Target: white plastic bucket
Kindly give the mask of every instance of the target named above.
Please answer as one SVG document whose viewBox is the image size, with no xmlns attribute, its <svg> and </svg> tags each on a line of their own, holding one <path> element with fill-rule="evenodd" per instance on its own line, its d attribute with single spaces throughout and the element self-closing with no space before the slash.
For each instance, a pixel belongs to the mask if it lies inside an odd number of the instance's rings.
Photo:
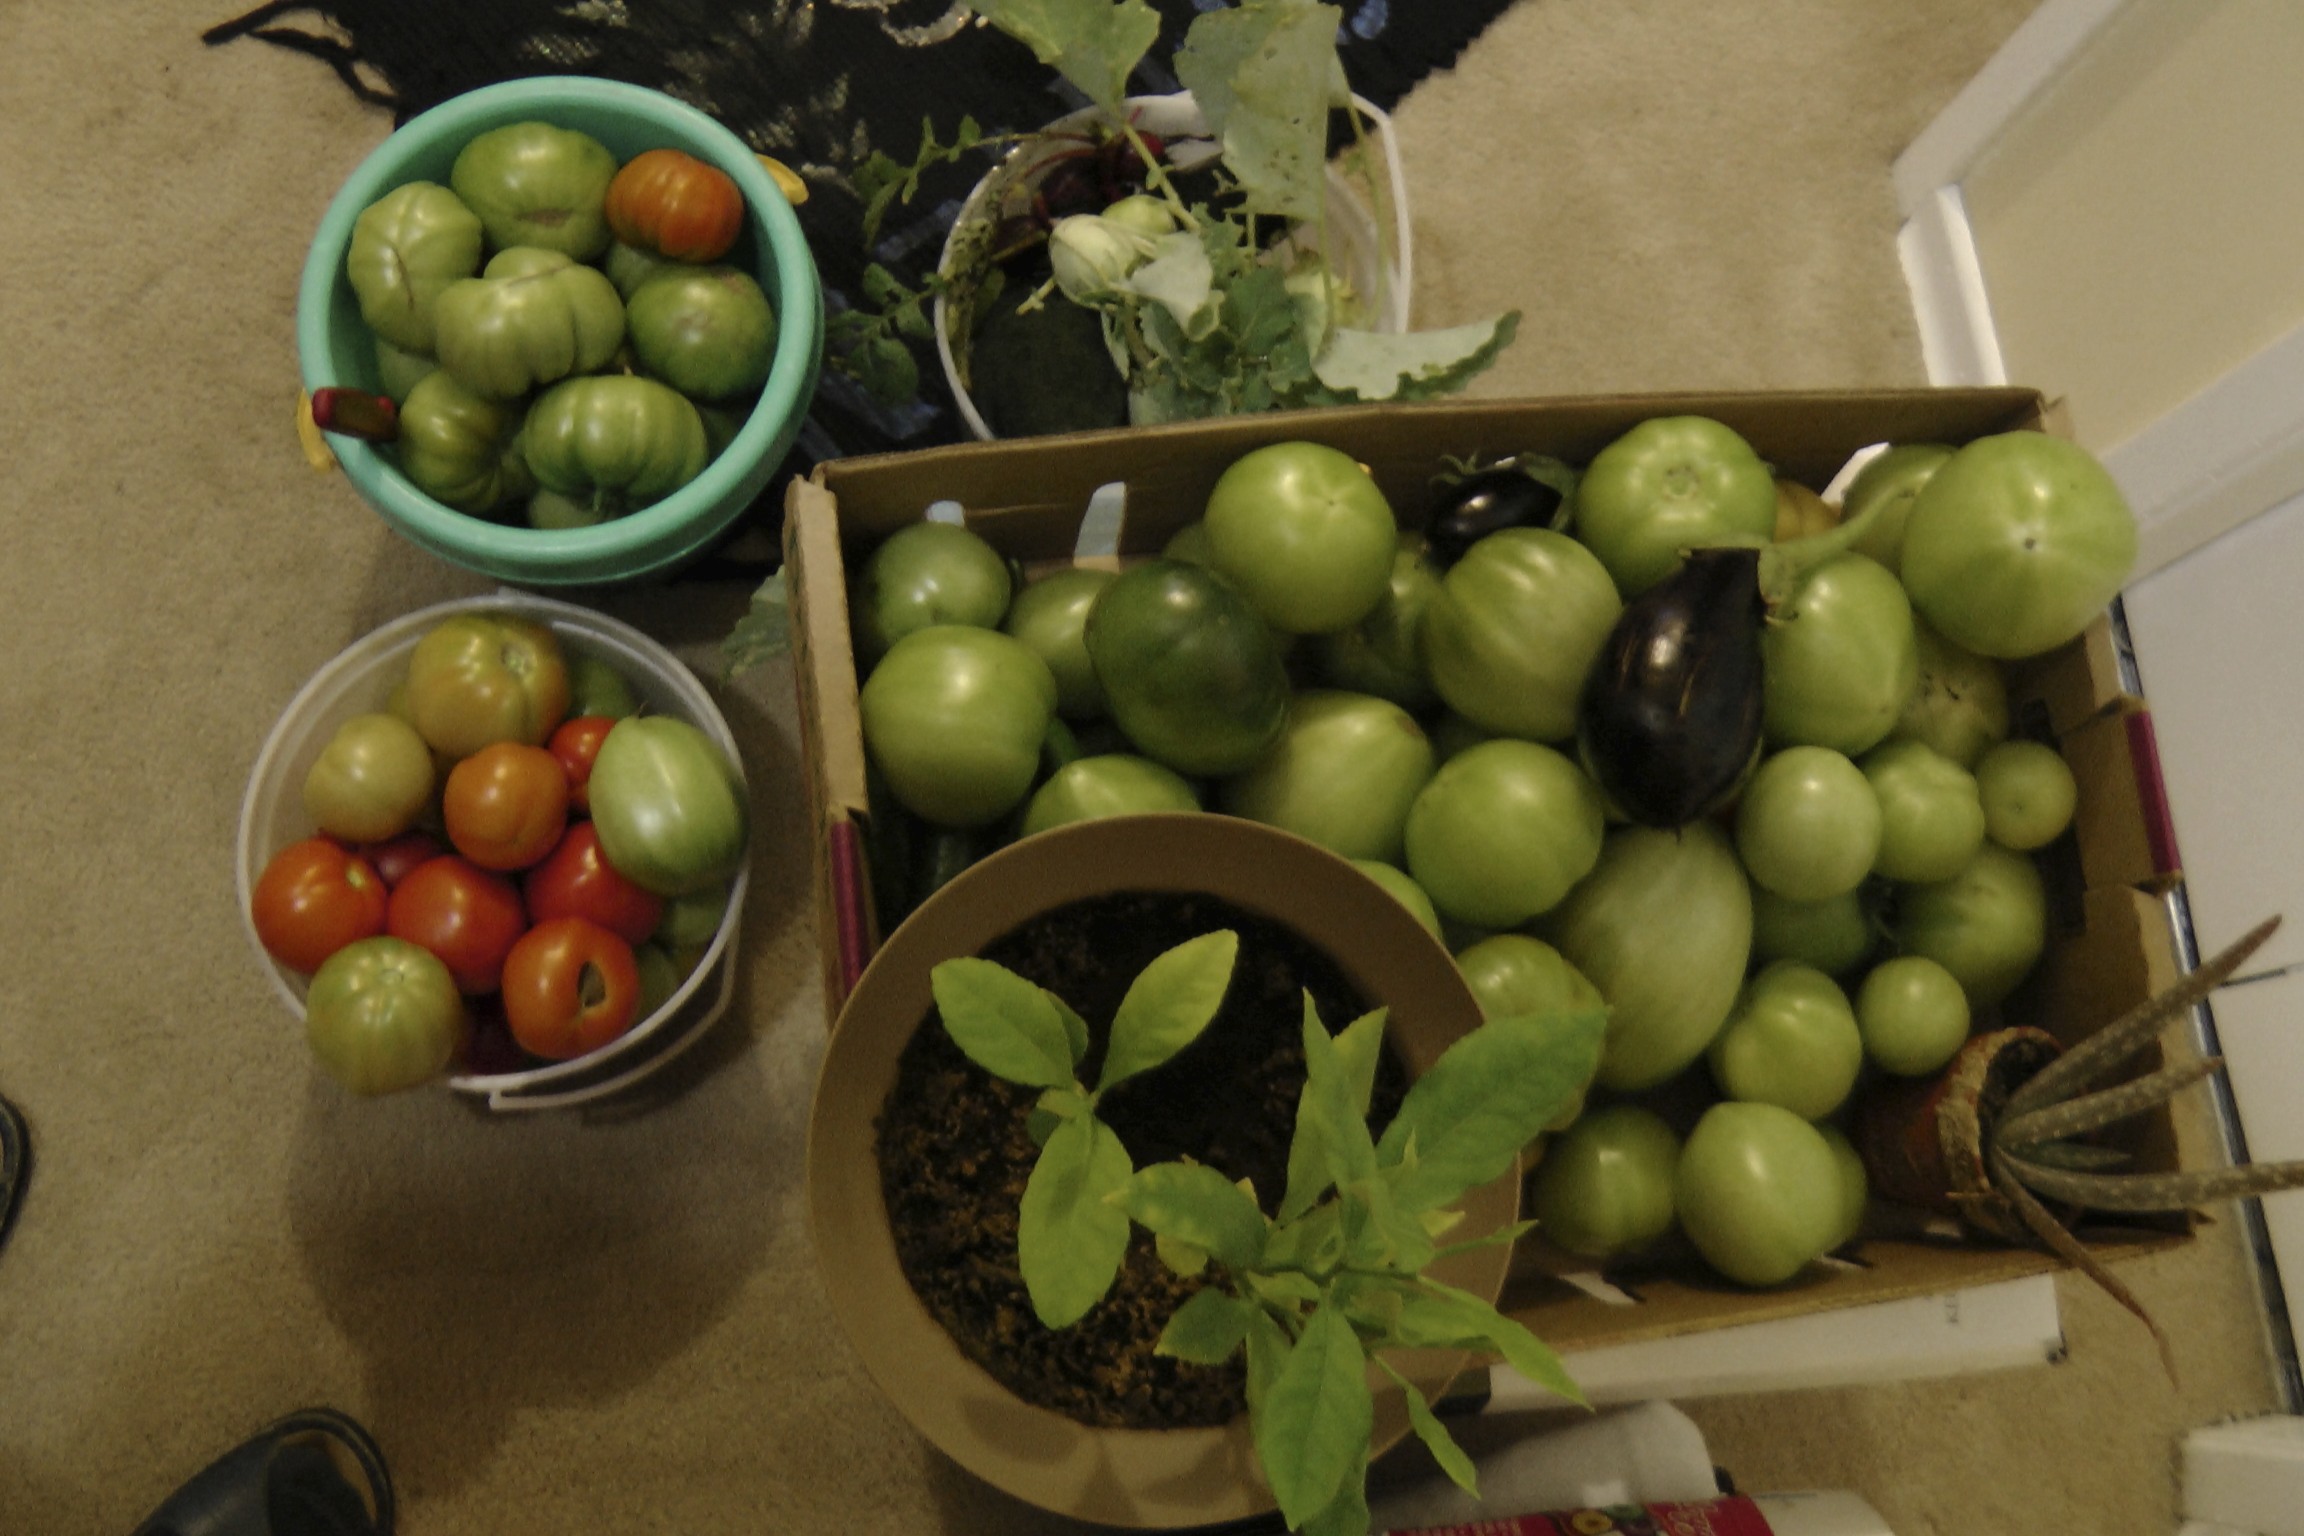
<svg viewBox="0 0 2304 1536">
<path fill-rule="evenodd" d="M 572 604 L 507 589 L 492 595 L 451 601 L 414 612 L 374 630 L 337 655 L 310 678 L 285 708 L 256 758 L 242 805 L 237 844 L 237 891 L 244 932 L 285 1007 L 302 1019 L 308 978 L 275 961 L 256 936 L 251 906 L 254 885 L 274 853 L 314 832 L 301 800 L 304 778 L 337 729 L 353 715 L 383 710 L 419 639 L 441 620 L 466 612 L 507 613 L 547 624 L 570 655 L 589 655 L 608 664 L 631 685 L 645 712 L 680 717 L 704 731 L 742 776 L 742 759 L 724 717 L 694 675 L 671 653 L 632 626 Z M 749 866 L 736 874 L 722 920 L 697 964 L 665 1004 L 615 1040 L 579 1058 L 513 1072 L 451 1075 L 447 1085 L 498 1110 L 556 1109 L 603 1099 L 645 1078 L 681 1053 L 725 1013 L 732 994 L 741 911 L 749 883 Z"/>
<path fill-rule="evenodd" d="M 1410 210 L 1397 143 L 1388 114 L 1356 94 L 1352 104 L 1370 126 L 1370 140 L 1380 150 L 1391 225 L 1391 249 L 1386 251 L 1378 221 L 1349 177 L 1332 164 L 1327 171 L 1329 235 L 1338 248 L 1334 264 L 1347 274 L 1358 292 L 1382 295 L 1372 328 L 1390 334 L 1409 330 L 1413 272 Z M 1216 153 L 1199 107 L 1189 91 L 1127 99 L 1130 122 L 1165 141 L 1168 153 L 1180 164 L 1202 163 Z M 990 206 L 1035 165 L 1033 141 L 1014 146 L 1002 162 L 976 184 L 955 218 L 940 256 L 939 271 L 951 272 L 963 233 L 986 218 Z M 995 438 L 963 383 L 952 339 L 955 317 L 941 293 L 932 308 L 939 362 L 960 417 L 977 440 Z M 1043 133 L 1058 134 L 1084 129 L 1100 115 L 1092 106 L 1046 124 Z"/>
</svg>

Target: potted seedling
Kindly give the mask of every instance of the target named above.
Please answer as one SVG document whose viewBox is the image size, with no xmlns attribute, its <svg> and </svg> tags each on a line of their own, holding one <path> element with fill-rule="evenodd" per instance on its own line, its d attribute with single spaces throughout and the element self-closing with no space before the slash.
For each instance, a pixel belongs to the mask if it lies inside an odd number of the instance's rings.
<svg viewBox="0 0 2304 1536">
<path fill-rule="evenodd" d="M 1433 1407 L 1470 1355 L 1500 1356 L 1570 1399 L 1577 1393 L 1550 1349 L 1495 1309 L 1517 1217 L 1518 1156 L 1592 1073 L 1604 1024 L 1599 1010 L 1484 1022 L 1444 949 L 1390 896 L 1335 857 L 1283 833 L 1226 818 L 1177 813 L 1086 822 L 1021 842 L 962 873 L 892 934 L 835 1025 L 811 1125 L 809 1181 L 820 1267 L 850 1337 L 889 1396 L 926 1435 L 976 1473 L 1043 1507 L 1106 1524 L 1182 1528 L 1278 1510 L 1294 1529 L 1363 1532 L 1367 1461 L 1412 1432 L 1467 1487 L 1473 1474 Z"/>
<path fill-rule="evenodd" d="M 1874 1190 L 1891 1201 L 1955 1215 L 1969 1231 L 1992 1240 L 2043 1247 L 2081 1271 L 2150 1328 L 2171 1379 L 2177 1375 L 2168 1339 L 2139 1300 L 2074 1232 L 2085 1220 L 2175 1214 L 2221 1199 L 2254 1197 L 2304 1185 L 2304 1162 L 2238 1165 L 2214 1170 L 2139 1171 L 2130 1167 L 2131 1155 L 2095 1134 L 2155 1109 L 2220 1068 L 2220 1057 L 2180 1062 L 2138 1075 L 2132 1066 L 2164 1029 L 2224 984 L 2279 925 L 2274 916 L 2183 979 L 2067 1050 L 2045 1030 L 2022 1025 L 1974 1035 L 1939 1076 L 1898 1085 L 1868 1101 L 1859 1123 L 1859 1144 Z"/>
<path fill-rule="evenodd" d="M 878 155 L 859 172 L 868 242 L 891 203 L 910 200 L 927 170 L 993 145 L 1008 152 L 962 206 L 933 279 L 911 290 L 877 266 L 866 273 L 867 308 L 834 319 L 833 365 L 888 394 L 917 381 L 899 335 L 934 340 L 963 419 L 980 438 L 1099 425 L 1139 425 L 1265 409 L 1432 397 L 1458 391 L 1513 339 L 1516 311 L 1426 333 L 1407 330 L 1407 219 L 1397 160 L 1383 115 L 1346 88 L 1335 44 L 1342 12 L 1307 0 L 1246 0 L 1196 15 L 1171 63 L 1186 91 L 1172 97 L 1128 97 L 1125 86 L 1158 34 L 1159 16 L 1141 0 L 987 0 L 978 11 L 1053 68 L 1090 103 L 1033 135 L 993 137 L 964 121 L 949 145 L 930 134 L 910 166 Z M 1350 131 L 1351 148 L 1330 161 L 1332 116 Z"/>
</svg>

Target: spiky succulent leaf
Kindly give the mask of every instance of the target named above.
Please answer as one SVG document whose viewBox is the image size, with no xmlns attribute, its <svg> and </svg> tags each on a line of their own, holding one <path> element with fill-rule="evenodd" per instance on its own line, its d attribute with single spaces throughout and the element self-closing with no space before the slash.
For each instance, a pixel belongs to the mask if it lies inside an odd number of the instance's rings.
<svg viewBox="0 0 2304 1536">
<path fill-rule="evenodd" d="M 2064 1139 L 2100 1128 L 2161 1105 L 2182 1089 L 2215 1073 L 2222 1059 L 2211 1057 L 2174 1066 L 2095 1093 L 2083 1095 L 2012 1116 L 2004 1113 L 1992 1127 L 1999 1146 L 2021 1152 L 2034 1145 Z"/>
</svg>

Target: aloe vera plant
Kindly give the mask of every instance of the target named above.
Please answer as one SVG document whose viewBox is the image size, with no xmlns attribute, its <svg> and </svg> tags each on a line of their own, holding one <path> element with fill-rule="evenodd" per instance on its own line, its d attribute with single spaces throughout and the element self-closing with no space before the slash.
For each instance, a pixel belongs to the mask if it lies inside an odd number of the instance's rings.
<svg viewBox="0 0 2304 1536">
<path fill-rule="evenodd" d="M 1375 1418 L 1369 1363 L 1403 1391 L 1412 1428 L 1453 1480 L 1476 1493 L 1473 1468 L 1421 1391 L 1382 1353 L 1389 1349 L 1462 1349 L 1497 1355 L 1565 1399 L 1584 1400 L 1554 1351 L 1485 1300 L 1427 1273 L 1437 1260 L 1472 1247 L 1513 1243 L 1532 1223 L 1517 1223 L 1451 1246 L 1459 1198 L 1514 1169 L 1519 1153 L 1580 1090 L 1596 1068 L 1606 1015 L 1599 1009 L 1490 1019 L 1458 1040 L 1416 1080 L 1380 1136 L 1367 1123 L 1387 1014 L 1376 1009 L 1331 1035 L 1307 994 L 1302 1029 L 1306 1069 L 1290 1145 L 1285 1189 L 1269 1211 L 1254 1190 L 1205 1165 L 1182 1160 L 1138 1168 L 1096 1107 L 1111 1087 L 1168 1062 L 1203 1032 L 1221 1007 L 1238 950 L 1237 934 L 1217 929 L 1160 954 L 1133 980 L 1110 1022 L 1094 1087 L 1079 1078 L 1091 1046 L 1087 1023 L 1055 994 L 993 962 L 969 956 L 939 963 L 930 980 L 945 1030 L 972 1061 L 1000 1078 L 1041 1089 L 1032 1131 L 1041 1149 L 1019 1207 L 1018 1263 L 1036 1314 L 1051 1329 L 1078 1322 L 1110 1288 L 1136 1225 L 1149 1231 L 1169 1268 L 1204 1281 L 1166 1322 L 1157 1352 L 1210 1366 L 1245 1352 L 1251 1436 L 1259 1462 L 1288 1526 L 1323 1536 L 1358 1536 L 1369 1528 L 1364 1486 Z"/>
<path fill-rule="evenodd" d="M 2278 916 L 2263 922 L 2180 981 L 2068 1050 L 2044 1031 L 2020 1026 L 1973 1037 L 1941 1077 L 1876 1103 L 1865 1124 L 1865 1159 L 1877 1190 L 1904 1203 L 1950 1209 L 1975 1231 L 2008 1242 L 2043 1246 L 2083 1272 L 2150 1328 L 2172 1379 L 2176 1369 L 2166 1335 L 2132 1291 L 2073 1234 L 2082 1217 L 2175 1213 L 2224 1199 L 2247 1198 L 2304 1186 L 2304 1161 L 2159 1172 L 2133 1169 L 2125 1152 L 2090 1139 L 2092 1134 L 2158 1107 L 2222 1068 L 2217 1056 L 2181 1062 L 2106 1085 L 2157 1040 L 2162 1030 L 2225 983 L 2278 927 Z"/>
</svg>

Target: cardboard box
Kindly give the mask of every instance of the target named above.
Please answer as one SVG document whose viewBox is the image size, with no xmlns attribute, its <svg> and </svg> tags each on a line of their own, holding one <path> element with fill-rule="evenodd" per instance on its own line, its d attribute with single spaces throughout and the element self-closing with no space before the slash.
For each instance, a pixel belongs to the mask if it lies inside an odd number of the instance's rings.
<svg viewBox="0 0 2304 1536">
<path fill-rule="evenodd" d="M 1332 444 L 1367 464 L 1406 526 L 1423 521 L 1431 476 L 1449 460 L 1536 450 L 1579 464 L 1642 419 L 1699 413 L 1733 426 L 1782 474 L 1821 491 L 1860 449 L 1887 442 L 1959 442 L 2015 428 L 2062 430 L 2057 410 L 2031 389 L 1991 389 L 1656 395 L 1360 407 L 946 448 L 829 462 L 789 491 L 784 537 L 808 793 L 815 818 L 816 902 L 829 1019 L 877 942 L 861 833 L 870 812 L 846 600 L 846 563 L 941 500 L 960 503 L 972 528 L 1026 564 L 1070 559 L 1090 497 L 1114 481 L 1127 486 L 1123 556 L 1149 555 L 1200 512 L 1219 473 L 1248 449 L 1296 437 Z M 2005 1013 L 2069 1038 L 2094 1029 L 2177 977 L 2162 891 L 2177 875 L 2143 701 L 2122 687 L 2113 633 L 2102 619 L 2086 636 L 2009 672 L 2020 722 L 2059 744 L 2083 788 L 2078 826 L 2051 867 L 2051 952 Z M 1614 1304 L 1564 1280 L 1526 1244 L 1506 1306 L 1558 1348 L 1590 1348 L 1987 1284 L 2062 1267 L 2045 1253 L 1987 1247 L 1918 1231 L 1908 1237 L 1865 1243 L 1857 1262 L 1774 1291 L 1746 1291 L 1688 1270 L 1652 1277 Z M 2173 1165 L 2173 1129 L 2164 1116 L 2141 1127 L 2136 1144 L 2147 1167 Z M 2153 1247 L 2183 1238 L 2182 1223 L 2127 1234 Z"/>
</svg>

